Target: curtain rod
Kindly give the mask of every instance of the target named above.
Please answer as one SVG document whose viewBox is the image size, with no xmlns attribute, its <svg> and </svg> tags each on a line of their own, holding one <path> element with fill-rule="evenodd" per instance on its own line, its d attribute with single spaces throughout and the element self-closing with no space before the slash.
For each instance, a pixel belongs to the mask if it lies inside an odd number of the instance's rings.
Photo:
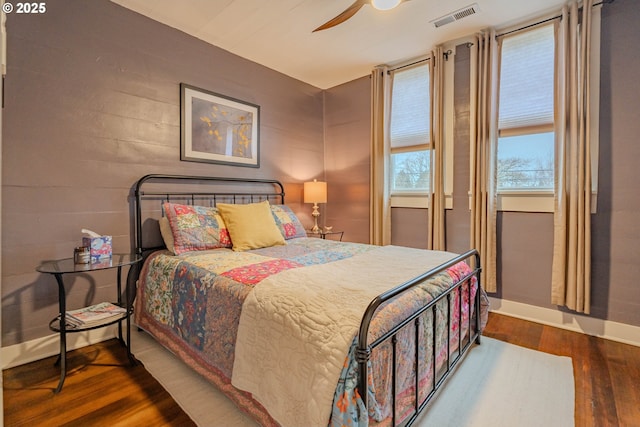
<svg viewBox="0 0 640 427">
<path fill-rule="evenodd" d="M 390 69 L 386 72 L 390 73 L 394 71 L 408 67 L 425 62 L 430 60 L 430 56 L 429 58 L 425 58 L 420 60 L 415 61 L 411 63 L 403 65 L 393 68 Z"/>
<path fill-rule="evenodd" d="M 558 15 L 553 17 L 519 28 L 503 33 L 495 35 L 496 39 L 503 36 L 517 32 L 537 26 L 557 19 L 561 19 L 563 15 Z M 603 0 L 593 4 L 593 7 L 605 4 L 611 4 L 616 0 Z M 579 8 L 582 9 L 582 7 Z"/>
<path fill-rule="evenodd" d="M 394 71 L 415 65 L 424 62 L 428 61 L 432 58 L 430 56 L 429 58 L 425 58 L 411 63 L 399 66 L 398 67 L 389 69 L 387 72 L 389 74 Z M 450 55 L 453 53 L 451 49 L 446 50 L 448 51 L 443 52 L 444 59 L 448 61 Z M 474 45 L 472 44 L 474 43 L 469 42 L 466 43 L 466 44 L 468 48 Z"/>
</svg>

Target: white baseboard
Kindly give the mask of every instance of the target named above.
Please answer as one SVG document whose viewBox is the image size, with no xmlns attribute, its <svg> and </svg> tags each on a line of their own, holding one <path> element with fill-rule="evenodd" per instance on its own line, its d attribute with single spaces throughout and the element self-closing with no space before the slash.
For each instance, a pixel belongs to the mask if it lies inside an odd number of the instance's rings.
<svg viewBox="0 0 640 427">
<path fill-rule="evenodd" d="M 611 321 L 594 318 L 571 313 L 567 313 L 551 309 L 500 299 L 490 297 L 490 311 L 547 325 L 578 332 L 619 342 L 636 346 L 640 346 L 640 327 Z"/>
<path fill-rule="evenodd" d="M 1 348 L 1 362 L 3 370 L 59 354 L 60 348 L 59 334 L 53 334 L 48 336 L 17 344 Z M 112 326 L 80 332 L 67 334 L 67 352 L 76 349 L 117 337 L 117 326 Z"/>
</svg>

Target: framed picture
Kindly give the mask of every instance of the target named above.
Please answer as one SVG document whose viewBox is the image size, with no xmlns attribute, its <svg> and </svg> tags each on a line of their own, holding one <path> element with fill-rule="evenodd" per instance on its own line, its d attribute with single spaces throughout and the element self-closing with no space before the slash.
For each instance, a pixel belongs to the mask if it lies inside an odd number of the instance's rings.
<svg viewBox="0 0 640 427">
<path fill-rule="evenodd" d="M 214 163 L 251 167 L 259 167 L 259 106 L 194 87 L 181 83 L 181 160 L 188 161 Z"/>
</svg>

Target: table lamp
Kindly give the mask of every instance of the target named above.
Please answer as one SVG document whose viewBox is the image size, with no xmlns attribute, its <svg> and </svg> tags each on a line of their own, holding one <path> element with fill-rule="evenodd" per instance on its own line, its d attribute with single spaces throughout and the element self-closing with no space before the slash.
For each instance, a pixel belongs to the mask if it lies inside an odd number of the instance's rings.
<svg viewBox="0 0 640 427">
<path fill-rule="evenodd" d="M 313 182 L 304 182 L 304 203 L 314 203 L 312 215 L 314 218 L 314 227 L 310 230 L 314 233 L 319 233 L 320 229 L 318 226 L 318 218 L 320 214 L 318 210 L 318 203 L 327 203 L 327 186 L 326 182 L 319 182 L 315 178 Z"/>
</svg>

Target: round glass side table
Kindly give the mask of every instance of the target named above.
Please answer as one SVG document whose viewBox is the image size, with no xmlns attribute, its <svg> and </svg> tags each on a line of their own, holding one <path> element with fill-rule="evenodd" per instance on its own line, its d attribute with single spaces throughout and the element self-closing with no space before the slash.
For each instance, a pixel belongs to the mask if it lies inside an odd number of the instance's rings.
<svg viewBox="0 0 640 427">
<path fill-rule="evenodd" d="M 130 318 L 132 311 L 129 288 L 124 294 L 124 302 L 122 296 L 122 267 L 128 266 L 132 268 L 142 260 L 141 256 L 134 254 L 113 253 L 110 258 L 98 263 L 75 264 L 73 258 L 44 261 L 36 268 L 37 272 L 54 275 L 58 286 L 59 315 L 50 322 L 49 327 L 52 331 L 58 332 L 60 337 L 60 352 L 56 364 L 60 363 L 61 371 L 60 381 L 54 393 L 59 393 L 63 386 L 66 375 L 66 334 L 99 328 L 118 323 L 118 336 L 121 343 L 126 346 L 128 356 L 131 363 L 135 363 L 130 351 Z M 66 323 L 66 295 L 63 278 L 65 274 L 84 273 L 109 269 L 117 269 L 117 305 L 126 309 L 120 316 L 111 317 L 102 322 L 93 323 L 89 326 L 73 326 Z M 126 339 L 126 345 L 123 339 L 122 324 L 123 319 L 125 321 L 127 330 Z"/>
</svg>

